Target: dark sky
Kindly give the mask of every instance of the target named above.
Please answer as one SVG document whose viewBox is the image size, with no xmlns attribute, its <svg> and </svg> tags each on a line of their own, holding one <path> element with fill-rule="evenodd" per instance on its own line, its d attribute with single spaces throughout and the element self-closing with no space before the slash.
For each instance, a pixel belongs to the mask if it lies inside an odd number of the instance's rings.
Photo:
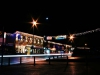
<svg viewBox="0 0 100 75">
<path fill-rule="evenodd" d="M 62 35 L 68 35 L 70 33 L 78 33 L 90 30 L 95 29 L 100 27 L 100 16 L 99 5 L 93 2 L 70 2 L 70 3 L 62 1 L 52 2 L 54 1 L 49 2 L 51 1 L 45 2 L 41 1 L 37 2 L 31 1 L 32 2 L 27 1 L 19 2 L 13 1 L 15 2 L 11 2 L 7 1 L 9 2 L 0 2 L 0 28 L 1 30 L 3 26 L 4 27 L 6 32 L 10 32 L 12 33 L 16 31 L 16 30 L 29 33 L 33 33 L 31 28 L 31 24 L 27 23 L 32 21 L 32 18 L 37 19 L 38 17 L 38 22 L 42 24 L 40 24 L 38 25 L 38 29 L 35 28 L 34 33 L 37 35 Z M 99 32 L 95 34 L 97 38 L 98 37 L 99 37 L 100 32 Z M 95 35 L 94 34 L 92 35 L 91 33 L 91 37 Z M 48 20 L 46 20 L 46 17 L 48 17 Z M 90 39 L 89 37 L 88 39 Z"/>
</svg>

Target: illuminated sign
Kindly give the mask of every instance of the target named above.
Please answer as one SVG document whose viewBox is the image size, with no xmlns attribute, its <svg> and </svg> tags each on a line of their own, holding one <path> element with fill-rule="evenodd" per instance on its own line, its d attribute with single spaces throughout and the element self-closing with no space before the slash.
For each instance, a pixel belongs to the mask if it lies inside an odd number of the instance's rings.
<svg viewBox="0 0 100 75">
<path fill-rule="evenodd" d="M 62 40 L 67 38 L 67 36 L 65 35 L 58 35 L 60 36 L 56 36 L 55 39 L 58 40 Z"/>
<path fill-rule="evenodd" d="M 48 36 L 47 35 L 46 40 L 52 40 L 52 36 Z"/>
</svg>

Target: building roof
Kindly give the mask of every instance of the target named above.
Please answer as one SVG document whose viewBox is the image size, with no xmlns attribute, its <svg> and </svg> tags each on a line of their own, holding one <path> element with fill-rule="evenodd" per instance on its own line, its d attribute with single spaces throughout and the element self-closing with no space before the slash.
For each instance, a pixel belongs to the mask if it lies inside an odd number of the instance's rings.
<svg viewBox="0 0 100 75">
<path fill-rule="evenodd" d="M 19 31 L 14 32 L 17 33 L 28 36 L 31 36 L 32 38 L 33 34 L 31 34 Z M 49 43 L 61 45 L 65 45 L 67 44 L 58 43 L 50 41 L 47 42 Z M 43 38 L 44 40 L 44 37 L 36 35 L 34 35 L 34 37 Z"/>
<path fill-rule="evenodd" d="M 28 36 L 31 36 L 32 38 L 33 34 L 31 34 L 19 31 L 14 32 L 17 33 Z M 36 35 L 34 35 L 34 37 L 43 38 L 43 37 Z"/>
</svg>

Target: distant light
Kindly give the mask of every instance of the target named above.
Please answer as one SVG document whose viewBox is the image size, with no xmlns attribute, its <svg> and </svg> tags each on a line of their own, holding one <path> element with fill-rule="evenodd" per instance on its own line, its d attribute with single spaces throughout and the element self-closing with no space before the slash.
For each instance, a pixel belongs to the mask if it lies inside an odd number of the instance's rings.
<svg viewBox="0 0 100 75">
<path fill-rule="evenodd" d="M 6 32 L 4 32 L 4 38 L 6 38 Z"/>
<path fill-rule="evenodd" d="M 87 44 L 85 42 L 85 46 L 87 46 Z"/>
<path fill-rule="evenodd" d="M 46 40 L 52 40 L 52 36 L 48 36 L 47 35 Z"/>
<path fill-rule="evenodd" d="M 46 49 L 45 46 L 44 49 Z"/>
<path fill-rule="evenodd" d="M 74 36 L 72 35 L 70 35 L 70 40 L 73 40 Z"/>
<path fill-rule="evenodd" d="M 46 20 L 48 20 L 48 17 L 46 17 Z"/>
</svg>

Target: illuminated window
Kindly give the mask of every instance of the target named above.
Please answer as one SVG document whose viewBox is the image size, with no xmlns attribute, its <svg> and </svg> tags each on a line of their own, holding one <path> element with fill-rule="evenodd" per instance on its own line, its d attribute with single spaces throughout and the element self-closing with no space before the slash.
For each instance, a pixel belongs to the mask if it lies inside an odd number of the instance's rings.
<svg viewBox="0 0 100 75">
<path fill-rule="evenodd" d="M 28 36 L 27 41 L 30 42 L 30 37 L 29 38 Z"/>
<path fill-rule="evenodd" d="M 16 36 L 17 38 L 19 34 L 16 34 Z"/>
<path fill-rule="evenodd" d="M 16 41 L 18 41 L 18 37 L 16 37 Z"/>
<path fill-rule="evenodd" d="M 32 38 L 29 38 L 29 42 L 32 43 Z"/>
<path fill-rule="evenodd" d="M 36 43 L 36 37 L 33 42 Z"/>
<path fill-rule="evenodd" d="M 25 39 L 27 43 L 28 42 L 27 37 L 26 35 Z"/>
<path fill-rule="evenodd" d="M 23 36 L 21 36 L 21 41 L 23 41 Z"/>
<path fill-rule="evenodd" d="M 43 39 L 41 39 L 41 44 L 43 44 Z"/>
<path fill-rule="evenodd" d="M 38 38 L 37 40 L 37 44 L 40 44 L 40 40 Z"/>
<path fill-rule="evenodd" d="M 20 34 L 16 34 L 16 41 L 18 41 L 18 35 Z"/>
<path fill-rule="evenodd" d="M 25 36 L 23 36 L 23 41 L 25 41 Z"/>
</svg>

